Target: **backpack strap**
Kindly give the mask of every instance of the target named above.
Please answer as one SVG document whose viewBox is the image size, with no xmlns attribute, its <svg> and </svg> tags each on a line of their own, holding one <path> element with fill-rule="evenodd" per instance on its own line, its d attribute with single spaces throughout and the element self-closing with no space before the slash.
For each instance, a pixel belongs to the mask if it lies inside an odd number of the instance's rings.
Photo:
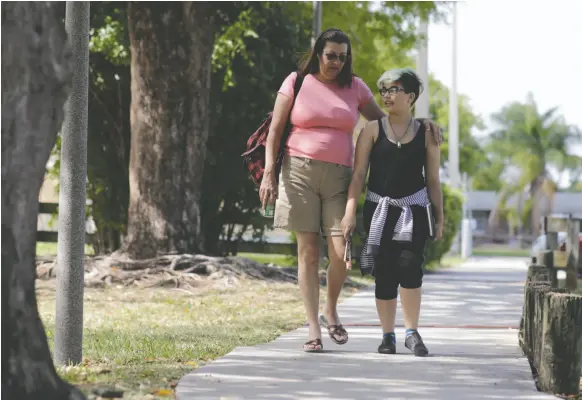
<svg viewBox="0 0 582 400">
<path fill-rule="evenodd" d="M 296 81 L 295 79 L 294 88 L 294 93 L 293 106 L 303 82 L 304 78 L 305 77 L 298 72 L 297 71 Z M 292 107 L 291 110 L 293 107 L 292 105 Z"/>
</svg>

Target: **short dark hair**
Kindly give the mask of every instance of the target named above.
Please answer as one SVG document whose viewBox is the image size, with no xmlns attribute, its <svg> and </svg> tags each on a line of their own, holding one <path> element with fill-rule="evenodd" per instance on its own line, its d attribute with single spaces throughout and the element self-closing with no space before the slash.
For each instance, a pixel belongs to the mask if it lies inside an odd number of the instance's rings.
<svg viewBox="0 0 582 400">
<path fill-rule="evenodd" d="M 350 39 L 343 31 L 335 28 L 331 28 L 322 32 L 317 38 L 313 47 L 304 59 L 300 63 L 299 68 L 299 72 L 303 77 L 310 73 L 313 74 L 319 72 L 319 61 L 318 56 L 321 56 L 326 43 L 331 42 L 339 44 L 347 44 L 347 54 L 346 61 L 341 71 L 337 77 L 337 81 L 340 87 L 351 87 L 354 75 L 352 68 L 352 51 Z"/>
<path fill-rule="evenodd" d="M 378 80 L 377 85 L 380 90 L 383 87 L 385 82 L 397 82 L 401 84 L 406 94 L 407 93 L 415 93 L 415 98 L 412 105 L 418 100 L 420 93 L 424 88 L 423 82 L 412 68 L 401 68 L 399 69 L 395 69 L 384 72 Z"/>
</svg>

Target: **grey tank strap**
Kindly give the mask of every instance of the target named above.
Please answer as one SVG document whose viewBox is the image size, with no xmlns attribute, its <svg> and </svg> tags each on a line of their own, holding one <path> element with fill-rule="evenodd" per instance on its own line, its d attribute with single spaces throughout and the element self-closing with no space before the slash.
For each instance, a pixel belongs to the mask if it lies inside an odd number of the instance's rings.
<svg viewBox="0 0 582 400">
<path fill-rule="evenodd" d="M 384 127 L 383 121 L 384 117 L 383 117 L 377 120 L 379 129 L 378 133 L 378 137 L 376 141 L 376 143 L 378 143 L 382 137 L 382 139 L 387 139 L 387 136 Z"/>
</svg>

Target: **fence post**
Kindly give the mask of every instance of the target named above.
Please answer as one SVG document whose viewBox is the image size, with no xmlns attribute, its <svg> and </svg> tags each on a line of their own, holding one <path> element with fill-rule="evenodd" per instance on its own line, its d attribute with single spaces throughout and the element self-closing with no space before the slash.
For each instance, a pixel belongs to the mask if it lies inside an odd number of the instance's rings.
<svg viewBox="0 0 582 400">
<path fill-rule="evenodd" d="M 568 254 L 566 270 L 566 289 L 573 291 L 577 289 L 577 271 L 580 261 L 579 246 L 580 220 L 574 219 L 571 215 L 568 221 L 567 243 L 566 247 Z"/>
</svg>

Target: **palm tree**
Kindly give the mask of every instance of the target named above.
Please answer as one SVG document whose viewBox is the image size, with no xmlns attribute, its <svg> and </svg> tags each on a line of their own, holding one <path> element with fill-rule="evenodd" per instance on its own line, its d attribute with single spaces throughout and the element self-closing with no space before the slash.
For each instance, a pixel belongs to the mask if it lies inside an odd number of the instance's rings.
<svg viewBox="0 0 582 400">
<path fill-rule="evenodd" d="M 523 221 L 530 217 L 532 233 L 539 236 L 539 223 L 541 215 L 551 212 L 554 193 L 558 190 L 557 183 L 552 178 L 549 172 L 549 166 L 561 171 L 580 163 L 580 157 L 568 153 L 569 146 L 582 138 L 580 128 L 567 124 L 563 116 L 558 114 L 558 108 L 555 107 L 541 114 L 531 92 L 524 103 L 512 102 L 491 117 L 497 128 L 490 136 L 487 150 L 505 163 L 504 172 L 513 176 L 503 183 L 496 209 L 491 214 L 490 225 L 495 225 L 502 210 L 506 209 L 509 198 L 517 195 L 518 213 Z M 549 202 L 547 208 L 541 206 L 544 196 Z M 523 195 L 527 196 L 524 202 Z"/>
</svg>

